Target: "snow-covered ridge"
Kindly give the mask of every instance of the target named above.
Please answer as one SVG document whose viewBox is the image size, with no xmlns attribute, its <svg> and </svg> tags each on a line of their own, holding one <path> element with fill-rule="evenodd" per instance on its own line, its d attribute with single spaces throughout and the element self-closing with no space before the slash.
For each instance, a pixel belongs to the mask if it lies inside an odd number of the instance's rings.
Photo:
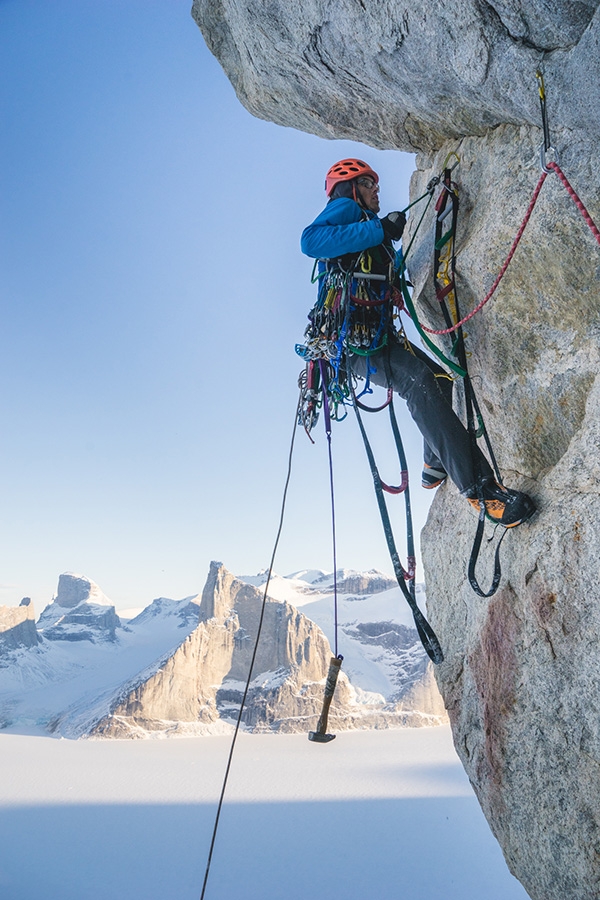
<svg viewBox="0 0 600 900">
<path fill-rule="evenodd" d="M 95 583 L 84 576 L 71 573 L 63 573 L 59 578 L 57 593 L 50 604 L 43 611 L 38 622 L 38 628 L 42 636 L 50 640 L 85 641 L 94 641 L 115 640 L 117 628 L 122 627 L 114 606 Z"/>
<path fill-rule="evenodd" d="M 221 564 L 213 563 L 204 592 L 181 599 L 157 598 L 123 627 L 109 599 L 85 576 L 62 574 L 56 596 L 40 616 L 34 644 L 0 643 L 0 726 L 26 725 L 48 728 L 70 738 L 88 735 L 130 737 L 164 734 L 215 733 L 236 718 L 247 674 L 267 573 L 235 579 Z M 438 723 L 445 716 L 425 656 L 398 587 L 385 589 L 391 580 L 382 573 L 341 570 L 337 574 L 338 593 L 339 649 L 345 659 L 331 717 L 339 728 Z M 314 726 L 322 701 L 323 684 L 333 644 L 333 574 L 315 570 L 303 570 L 286 577 L 272 576 L 261 641 L 243 721 L 247 730 L 295 731 Z M 32 607 L 18 613 L 35 630 Z M 0 608 L 0 639 L 3 621 Z"/>
</svg>

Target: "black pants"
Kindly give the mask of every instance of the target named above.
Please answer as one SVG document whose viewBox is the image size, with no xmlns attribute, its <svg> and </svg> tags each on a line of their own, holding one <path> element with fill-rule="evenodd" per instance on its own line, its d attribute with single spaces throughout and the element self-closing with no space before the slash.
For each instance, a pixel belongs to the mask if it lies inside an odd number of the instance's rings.
<svg viewBox="0 0 600 900">
<path fill-rule="evenodd" d="M 410 350 L 394 336 L 383 350 L 369 357 L 351 355 L 350 360 L 351 369 L 358 377 L 366 378 L 368 364 L 377 370 L 370 375 L 371 382 L 380 386 L 390 387 L 405 400 L 412 417 L 424 438 L 424 462 L 434 468 L 443 468 L 462 493 L 468 493 L 475 488 L 478 474 L 485 478 L 493 478 L 492 469 L 481 451 L 477 448 L 477 462 L 475 467 L 470 437 L 467 430 L 452 409 L 452 396 L 453 384 L 441 367 L 416 346 L 410 344 Z"/>
</svg>

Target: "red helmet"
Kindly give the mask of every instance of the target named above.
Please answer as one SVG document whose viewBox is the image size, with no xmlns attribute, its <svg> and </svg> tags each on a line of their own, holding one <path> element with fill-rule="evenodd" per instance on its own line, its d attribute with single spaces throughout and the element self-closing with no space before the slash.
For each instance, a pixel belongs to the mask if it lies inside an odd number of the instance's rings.
<svg viewBox="0 0 600 900">
<path fill-rule="evenodd" d="M 379 181 L 379 176 L 368 164 L 361 160 L 352 158 L 350 159 L 344 159 L 334 164 L 327 173 L 326 178 L 325 188 L 327 196 L 330 196 L 333 189 L 337 183 L 354 179 L 362 175 L 369 176 L 374 179 L 377 184 Z"/>
</svg>

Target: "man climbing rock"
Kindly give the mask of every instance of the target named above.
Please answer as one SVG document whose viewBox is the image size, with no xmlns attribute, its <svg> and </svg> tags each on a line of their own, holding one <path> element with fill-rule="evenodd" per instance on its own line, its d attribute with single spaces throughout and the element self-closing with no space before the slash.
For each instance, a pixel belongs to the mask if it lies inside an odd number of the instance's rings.
<svg viewBox="0 0 600 900">
<path fill-rule="evenodd" d="M 366 163 L 357 159 L 345 159 L 333 165 L 327 173 L 325 189 L 329 200 L 323 212 L 303 232 L 301 242 L 302 252 L 319 261 L 319 293 L 317 303 L 311 313 L 307 335 L 313 342 L 325 339 L 330 344 L 327 354 L 337 379 L 348 377 L 347 366 L 354 375 L 395 391 L 406 401 L 410 412 L 424 438 L 423 488 L 433 489 L 443 483 L 448 475 L 471 504 L 478 510 L 480 496 L 484 501 L 488 518 L 506 527 L 518 526 L 535 512 L 535 505 L 528 495 L 497 484 L 488 461 L 478 448 L 474 449 L 468 432 L 452 409 L 452 381 L 443 369 L 392 326 L 390 294 L 397 271 L 396 253 L 392 243 L 400 240 L 406 221 L 403 212 L 392 212 L 380 219 L 379 180 L 377 173 Z M 350 299 L 350 315 L 345 303 L 344 299 Z"/>
</svg>

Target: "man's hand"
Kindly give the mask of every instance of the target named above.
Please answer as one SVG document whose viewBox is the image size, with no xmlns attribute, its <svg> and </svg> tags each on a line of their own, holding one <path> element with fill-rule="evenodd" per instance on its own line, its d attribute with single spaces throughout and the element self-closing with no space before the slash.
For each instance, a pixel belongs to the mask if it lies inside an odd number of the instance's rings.
<svg viewBox="0 0 600 900">
<path fill-rule="evenodd" d="M 397 241 L 401 239 L 406 223 L 406 217 L 404 213 L 399 211 L 390 212 L 390 213 L 381 220 L 385 237 L 390 239 L 393 241 Z"/>
</svg>

